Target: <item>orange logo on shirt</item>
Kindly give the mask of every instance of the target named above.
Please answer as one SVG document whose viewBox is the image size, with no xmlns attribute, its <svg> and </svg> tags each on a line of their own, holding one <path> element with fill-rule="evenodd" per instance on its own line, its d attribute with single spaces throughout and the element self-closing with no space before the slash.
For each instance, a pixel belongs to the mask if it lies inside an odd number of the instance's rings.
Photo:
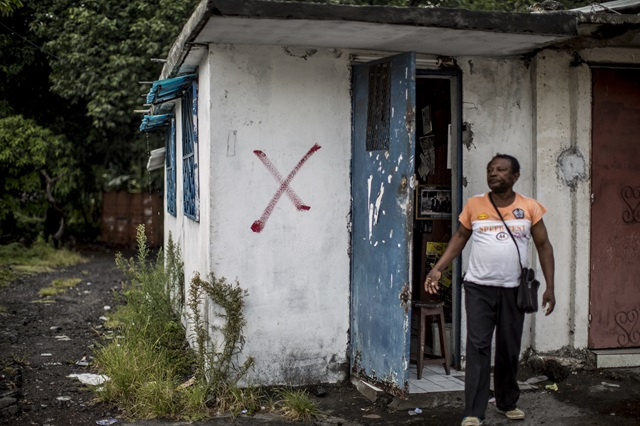
<svg viewBox="0 0 640 426">
<path fill-rule="evenodd" d="M 479 220 L 483 220 L 488 218 L 489 216 L 489 215 L 485 213 L 482 213 L 477 216 L 477 217 Z"/>
</svg>

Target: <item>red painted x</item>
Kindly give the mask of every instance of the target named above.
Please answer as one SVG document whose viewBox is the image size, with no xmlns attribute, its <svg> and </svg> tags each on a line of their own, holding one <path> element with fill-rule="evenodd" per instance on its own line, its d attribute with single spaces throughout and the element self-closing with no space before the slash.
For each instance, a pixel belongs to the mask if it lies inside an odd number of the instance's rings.
<svg viewBox="0 0 640 426">
<path fill-rule="evenodd" d="M 262 161 L 265 166 L 278 182 L 280 186 L 265 209 L 261 217 L 253 223 L 251 227 L 252 231 L 258 233 L 262 231 L 270 215 L 284 192 L 285 192 L 296 208 L 298 210 L 309 210 L 310 206 L 304 204 L 298 196 L 289 186 L 292 180 L 304 163 L 317 151 L 321 148 L 318 144 L 314 144 L 284 180 L 282 176 L 276 168 L 270 161 L 264 152 L 260 150 L 254 150 L 254 154 Z"/>
</svg>

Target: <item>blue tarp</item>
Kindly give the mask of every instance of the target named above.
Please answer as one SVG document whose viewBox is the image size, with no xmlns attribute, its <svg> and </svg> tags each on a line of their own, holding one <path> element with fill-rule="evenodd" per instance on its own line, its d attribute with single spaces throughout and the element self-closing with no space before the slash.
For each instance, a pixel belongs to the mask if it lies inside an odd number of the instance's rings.
<svg viewBox="0 0 640 426">
<path fill-rule="evenodd" d="M 170 124 L 173 114 L 163 114 L 159 115 L 145 115 L 142 120 L 140 127 L 140 131 L 145 132 L 155 130 L 161 128 Z"/>
<path fill-rule="evenodd" d="M 180 97 L 184 89 L 188 87 L 191 82 L 196 78 L 196 73 L 168 79 L 154 81 L 152 86 L 147 96 L 147 104 L 154 104 L 168 101 Z"/>
</svg>

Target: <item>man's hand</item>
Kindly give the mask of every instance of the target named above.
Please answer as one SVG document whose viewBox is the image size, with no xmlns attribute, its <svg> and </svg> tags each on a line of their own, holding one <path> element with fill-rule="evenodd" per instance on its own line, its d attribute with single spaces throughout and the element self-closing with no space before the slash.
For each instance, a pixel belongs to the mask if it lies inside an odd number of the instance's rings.
<svg viewBox="0 0 640 426">
<path fill-rule="evenodd" d="M 438 290 L 438 282 L 441 277 L 442 273 L 434 268 L 430 271 L 425 280 L 424 286 L 427 293 L 432 294 L 437 294 Z"/>
<path fill-rule="evenodd" d="M 550 289 L 547 289 L 544 293 L 542 299 L 542 309 L 545 313 L 546 316 L 550 315 L 553 311 L 555 307 L 556 302 L 555 299 L 554 291 Z"/>
</svg>

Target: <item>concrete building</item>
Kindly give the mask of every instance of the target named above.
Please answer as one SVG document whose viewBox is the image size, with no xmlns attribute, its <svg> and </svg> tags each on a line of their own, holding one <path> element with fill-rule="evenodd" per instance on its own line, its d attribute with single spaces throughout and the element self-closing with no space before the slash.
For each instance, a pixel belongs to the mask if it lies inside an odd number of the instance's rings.
<svg viewBox="0 0 640 426">
<path fill-rule="evenodd" d="M 613 2 L 606 8 L 524 14 L 419 8 L 363 7 L 260 1 L 202 0 L 174 44 L 151 96 L 155 115 L 144 118 L 149 127 L 175 124 L 167 139 L 167 211 L 163 230 L 182 248 L 186 286 L 196 272 L 236 279 L 246 291 L 246 343 L 241 357 L 256 357 L 247 380 L 261 385 L 336 382 L 352 374 L 397 393 L 407 391 L 413 324 L 410 301 L 425 297 L 420 287 L 429 264 L 457 227 L 457 215 L 467 197 L 487 191 L 485 172 L 487 161 L 498 152 L 517 156 L 523 168 L 515 191 L 536 198 L 549 209 L 545 220 L 556 255 L 556 312 L 547 318 L 541 313 L 527 316 L 523 346 L 547 354 L 564 348 L 597 350 L 599 365 L 640 365 L 640 267 L 635 258 L 640 241 L 640 22 L 637 2 Z M 441 294 L 450 326 L 452 364 L 464 367 L 465 320 L 460 288 L 468 247 L 460 260 L 453 265 Z M 207 303 L 209 320 L 215 321 L 215 306 Z M 542 277 L 534 251 L 530 261 Z"/>
</svg>

